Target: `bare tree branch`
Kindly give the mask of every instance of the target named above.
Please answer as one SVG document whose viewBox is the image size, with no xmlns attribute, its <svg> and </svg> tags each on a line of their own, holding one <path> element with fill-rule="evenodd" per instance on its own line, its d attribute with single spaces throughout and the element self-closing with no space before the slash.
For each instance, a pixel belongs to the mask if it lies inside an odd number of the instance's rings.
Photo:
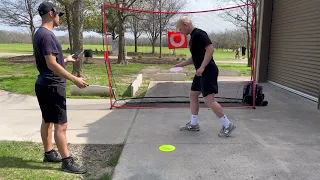
<svg viewBox="0 0 320 180">
<path fill-rule="evenodd" d="M 29 30 L 31 35 L 31 39 L 33 39 L 33 36 L 35 32 L 34 18 L 37 14 L 38 13 L 37 9 L 37 5 L 41 2 L 38 0 L 0 0 L 0 24 L 7 25 L 15 27 L 28 27 Z"/>
<path fill-rule="evenodd" d="M 146 14 L 147 20 L 148 21 L 144 21 L 144 25 L 143 25 L 145 33 L 146 33 L 148 38 L 152 45 L 152 53 L 154 53 L 154 50 L 156 42 L 160 36 L 165 30 L 169 28 L 171 20 L 175 16 L 177 15 L 173 14 Z M 183 8 L 186 3 L 185 1 L 181 0 L 162 0 L 161 9 L 161 11 L 166 12 L 175 12 L 179 11 Z M 159 1 L 149 0 L 149 5 L 148 10 L 156 11 L 160 11 L 160 4 L 156 3 Z M 160 25 L 161 22 L 161 27 Z"/>
</svg>

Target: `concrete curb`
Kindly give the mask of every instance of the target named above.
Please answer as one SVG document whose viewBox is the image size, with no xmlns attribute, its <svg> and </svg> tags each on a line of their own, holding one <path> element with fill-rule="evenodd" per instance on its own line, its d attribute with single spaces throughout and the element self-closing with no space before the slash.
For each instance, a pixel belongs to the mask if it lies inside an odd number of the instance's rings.
<svg viewBox="0 0 320 180">
<path fill-rule="evenodd" d="M 73 84 L 70 88 L 70 94 L 76 96 L 82 96 L 80 95 L 89 96 L 109 96 L 109 87 L 96 85 L 91 85 L 83 89 L 81 89 L 74 85 Z M 115 89 L 112 90 L 115 91 Z"/>
<path fill-rule="evenodd" d="M 131 96 L 134 96 L 138 90 L 141 85 L 142 85 L 143 79 L 142 74 L 139 74 L 136 79 L 132 82 L 131 87 Z"/>
<path fill-rule="evenodd" d="M 154 75 L 153 74 L 152 79 L 155 81 L 184 81 L 186 77 L 186 74 L 184 73 L 158 73 Z"/>
</svg>

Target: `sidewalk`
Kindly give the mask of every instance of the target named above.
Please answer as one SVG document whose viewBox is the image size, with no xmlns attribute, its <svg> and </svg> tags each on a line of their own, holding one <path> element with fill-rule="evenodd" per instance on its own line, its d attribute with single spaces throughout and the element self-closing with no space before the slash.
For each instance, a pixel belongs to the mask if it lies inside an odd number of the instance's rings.
<svg viewBox="0 0 320 180">
<path fill-rule="evenodd" d="M 0 52 L 0 57 L 9 57 L 20 56 L 29 55 L 33 55 L 31 54 L 26 54 L 12 53 L 6 53 Z"/>
<path fill-rule="evenodd" d="M 126 111 L 110 110 L 107 99 L 83 99 L 85 100 L 77 99 L 67 99 L 68 119 L 69 122 L 67 134 L 69 143 L 82 144 L 119 144 L 123 143 L 127 135 L 128 130 L 132 124 L 134 118 L 137 110 L 124 110 Z M 7 140 L 26 141 L 41 142 L 40 132 L 41 114 L 36 98 L 32 96 L 19 95 L 13 94 L 0 90 L 0 110 L 1 114 L 0 119 L 1 126 L 0 127 L 0 140 Z"/>
</svg>

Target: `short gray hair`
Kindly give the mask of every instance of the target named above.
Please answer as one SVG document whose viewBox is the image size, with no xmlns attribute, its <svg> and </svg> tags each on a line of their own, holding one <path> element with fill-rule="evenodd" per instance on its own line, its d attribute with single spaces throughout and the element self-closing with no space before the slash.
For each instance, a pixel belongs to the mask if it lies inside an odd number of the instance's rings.
<svg viewBox="0 0 320 180">
<path fill-rule="evenodd" d="M 187 16 L 182 16 L 177 22 L 177 26 L 181 24 L 192 24 L 192 23 L 191 19 Z"/>
</svg>

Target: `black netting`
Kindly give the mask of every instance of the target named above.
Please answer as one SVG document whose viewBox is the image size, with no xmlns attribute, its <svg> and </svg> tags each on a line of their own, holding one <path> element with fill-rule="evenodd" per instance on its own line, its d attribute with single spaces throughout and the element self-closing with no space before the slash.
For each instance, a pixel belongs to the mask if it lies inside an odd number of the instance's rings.
<svg viewBox="0 0 320 180">
<path fill-rule="evenodd" d="M 251 4 L 228 8 L 223 8 L 199 12 L 188 12 L 174 11 L 176 4 L 170 6 L 164 2 L 160 10 L 159 4 L 135 4 L 128 8 L 121 8 L 111 5 L 104 5 L 104 33 L 106 41 L 106 46 L 108 50 L 106 61 L 109 81 L 113 90 L 111 98 L 113 102 L 113 106 L 120 107 L 189 107 L 189 93 L 192 79 L 195 74 L 195 70 L 193 65 L 184 68 L 184 70 L 178 73 L 173 73 L 168 70 L 178 63 L 187 60 L 191 54 L 188 48 L 168 49 L 168 31 L 177 31 L 176 26 L 177 20 L 182 16 L 187 16 L 192 20 L 194 25 L 206 31 L 215 48 L 215 52 L 213 57 L 219 69 L 219 92 L 216 96 L 216 101 L 220 103 L 223 107 L 234 107 L 249 106 L 243 102 L 243 91 L 245 84 L 253 79 L 252 75 L 253 69 L 250 67 L 252 63 L 252 55 L 248 56 L 252 50 L 252 31 L 251 27 L 255 24 L 252 20 L 252 8 Z M 132 85 L 136 78 L 142 78 L 139 90 L 133 94 Z M 122 26 L 124 34 L 122 38 L 119 36 L 120 29 L 118 17 L 119 13 L 124 17 Z M 124 61 L 119 62 L 118 56 L 121 50 Z M 204 100 L 201 95 L 198 102 L 204 107 Z M 249 25 L 249 45 L 248 42 L 248 33 L 246 29 L 247 22 Z M 119 49 L 120 45 L 119 41 L 121 38 L 124 49 Z M 249 18 L 245 18 L 248 14 Z"/>
</svg>

